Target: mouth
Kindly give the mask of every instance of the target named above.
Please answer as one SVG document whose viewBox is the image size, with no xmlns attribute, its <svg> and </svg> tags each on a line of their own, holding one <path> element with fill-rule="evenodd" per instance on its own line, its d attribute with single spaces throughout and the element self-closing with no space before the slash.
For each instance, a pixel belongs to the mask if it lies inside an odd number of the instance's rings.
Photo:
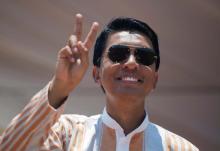
<svg viewBox="0 0 220 151">
<path fill-rule="evenodd" d="M 128 76 L 129 75 L 125 76 L 121 76 L 116 78 L 118 80 L 123 82 L 132 83 L 143 83 L 143 79 L 139 78 L 135 76 L 130 76 L 132 75 Z"/>
</svg>

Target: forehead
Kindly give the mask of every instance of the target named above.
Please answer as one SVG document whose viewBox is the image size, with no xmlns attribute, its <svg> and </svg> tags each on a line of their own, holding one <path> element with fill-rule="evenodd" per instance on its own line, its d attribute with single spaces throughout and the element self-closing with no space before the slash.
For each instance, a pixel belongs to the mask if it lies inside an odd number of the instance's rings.
<svg viewBox="0 0 220 151">
<path fill-rule="evenodd" d="M 138 46 L 143 47 L 152 48 L 152 45 L 150 39 L 144 36 L 143 35 L 136 32 L 122 31 L 118 32 L 116 32 L 111 34 L 108 39 L 107 42 L 106 48 L 107 48 L 113 45 L 122 44 L 134 46 Z"/>
</svg>

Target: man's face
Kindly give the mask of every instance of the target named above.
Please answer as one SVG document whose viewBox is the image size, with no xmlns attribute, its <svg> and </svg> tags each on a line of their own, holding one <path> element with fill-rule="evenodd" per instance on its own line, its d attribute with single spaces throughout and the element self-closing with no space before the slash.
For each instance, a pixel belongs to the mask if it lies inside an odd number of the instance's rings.
<svg viewBox="0 0 220 151">
<path fill-rule="evenodd" d="M 94 74 L 96 78 L 100 85 L 102 85 L 105 91 L 106 96 L 110 98 L 115 98 L 113 97 L 124 99 L 127 97 L 131 98 L 144 100 L 144 99 L 151 91 L 155 86 L 157 81 L 158 75 L 155 69 L 155 63 L 149 66 L 139 64 L 136 60 L 134 53 L 135 47 L 141 47 L 152 48 L 150 40 L 140 34 L 136 33 L 132 33 L 125 31 L 120 31 L 122 32 L 117 32 L 110 35 L 107 42 L 105 51 L 103 53 L 101 64 L 100 68 L 96 68 Z M 114 45 L 123 45 L 131 47 L 129 57 L 122 62 L 116 63 L 109 59 L 108 54 L 109 48 Z"/>
</svg>

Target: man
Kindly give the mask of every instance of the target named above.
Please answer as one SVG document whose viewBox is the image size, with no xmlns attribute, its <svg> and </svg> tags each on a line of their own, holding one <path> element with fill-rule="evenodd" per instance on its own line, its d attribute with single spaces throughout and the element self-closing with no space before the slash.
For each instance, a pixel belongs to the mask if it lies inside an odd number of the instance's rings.
<svg viewBox="0 0 220 151">
<path fill-rule="evenodd" d="M 130 18 L 118 18 L 112 21 L 106 26 L 97 39 L 95 45 L 93 61 L 94 66 L 93 71 L 93 75 L 95 82 L 99 84 L 105 94 L 106 102 L 106 106 L 102 114 L 89 117 L 78 115 L 62 115 L 65 102 L 68 96 L 81 81 L 88 67 L 89 63 L 88 53 L 94 43 L 98 28 L 98 23 L 94 22 L 85 40 L 81 42 L 82 30 L 82 14 L 76 14 L 76 26 L 74 35 L 71 35 L 66 46 L 59 51 L 58 56 L 55 75 L 46 87 L 33 97 L 30 103 L 25 107 L 21 113 L 14 118 L 3 134 L 0 143 L 0 150 L 6 151 L 13 150 L 58 150 L 79 151 L 83 150 L 104 151 L 144 151 L 148 150 L 155 151 L 169 150 L 187 151 L 198 150 L 195 146 L 183 138 L 155 124 L 151 123 L 148 119 L 148 115 L 144 109 L 145 99 L 156 86 L 160 61 L 158 42 L 157 36 L 151 28 L 143 22 Z"/>
</svg>

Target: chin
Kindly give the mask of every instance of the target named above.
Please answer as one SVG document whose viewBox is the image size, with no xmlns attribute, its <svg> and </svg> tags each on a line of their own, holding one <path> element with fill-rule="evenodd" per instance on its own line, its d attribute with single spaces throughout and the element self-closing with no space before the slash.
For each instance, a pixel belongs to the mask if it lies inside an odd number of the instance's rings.
<svg viewBox="0 0 220 151">
<path fill-rule="evenodd" d="M 114 92 L 112 92 L 116 95 L 120 95 L 119 96 L 124 98 L 125 97 L 129 98 L 130 97 L 134 97 L 138 99 L 139 98 L 145 98 L 146 94 L 143 90 L 131 88 L 118 88 L 114 89 Z"/>
</svg>

